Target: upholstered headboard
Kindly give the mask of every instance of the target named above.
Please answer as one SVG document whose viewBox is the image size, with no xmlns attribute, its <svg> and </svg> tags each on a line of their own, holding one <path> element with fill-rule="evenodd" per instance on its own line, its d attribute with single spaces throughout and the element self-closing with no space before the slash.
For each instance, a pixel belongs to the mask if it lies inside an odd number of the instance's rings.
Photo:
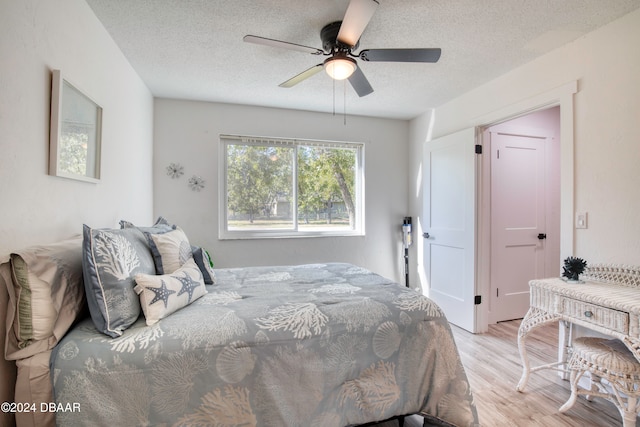
<svg viewBox="0 0 640 427">
<path fill-rule="evenodd" d="M 8 294 L 1 275 L 0 278 L 0 346 L 2 357 L 0 357 L 0 403 L 5 402 L 12 402 L 14 399 L 14 390 L 16 378 L 16 365 L 14 361 L 7 361 L 4 357 L 6 322 L 6 318 L 8 303 Z M 0 414 L 0 425 L 5 426 L 11 426 L 15 425 L 15 418 L 12 413 L 6 413 L 2 411 Z"/>
</svg>

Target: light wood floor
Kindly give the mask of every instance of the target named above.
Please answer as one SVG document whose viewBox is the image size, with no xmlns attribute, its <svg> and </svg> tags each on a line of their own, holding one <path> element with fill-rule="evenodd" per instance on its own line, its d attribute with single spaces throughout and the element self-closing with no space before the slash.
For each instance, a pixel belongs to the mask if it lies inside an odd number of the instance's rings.
<svg viewBox="0 0 640 427">
<path fill-rule="evenodd" d="M 560 414 L 557 409 L 570 397 L 569 383 L 559 378 L 556 372 L 551 370 L 543 370 L 531 374 L 527 387 L 523 393 L 517 392 L 515 387 L 521 376 L 521 364 L 517 346 L 517 331 L 521 321 L 515 320 L 490 326 L 487 334 L 472 334 L 452 325 L 453 333 L 473 392 L 481 427 L 520 427 L 605 426 L 609 427 L 622 426 L 621 418 L 615 406 L 606 400 L 595 398 L 591 403 L 580 397 L 573 407 L 568 413 Z M 532 366 L 552 362 L 557 359 L 557 323 L 536 329 L 527 339 L 527 348 Z M 405 427 L 422 427 L 422 419 L 417 416 L 406 418 Z M 393 423 L 386 423 L 379 425 L 384 427 L 398 425 Z"/>
<path fill-rule="evenodd" d="M 558 409 L 568 398 L 570 394 L 568 381 L 562 380 L 554 370 L 543 370 L 531 374 L 526 388 L 522 394 L 514 389 L 521 376 L 521 364 L 517 346 L 517 335 L 520 319 L 491 325 L 488 333 L 474 335 L 454 326 L 451 327 L 473 392 L 481 425 L 489 427 L 508 426 L 526 427 L 531 426 L 622 426 L 621 418 L 617 409 L 611 402 L 597 398 L 590 403 L 581 397 L 566 414 L 559 413 Z M 528 353 L 532 366 L 557 361 L 558 324 L 551 324 L 537 329 L 527 337 Z"/>
</svg>

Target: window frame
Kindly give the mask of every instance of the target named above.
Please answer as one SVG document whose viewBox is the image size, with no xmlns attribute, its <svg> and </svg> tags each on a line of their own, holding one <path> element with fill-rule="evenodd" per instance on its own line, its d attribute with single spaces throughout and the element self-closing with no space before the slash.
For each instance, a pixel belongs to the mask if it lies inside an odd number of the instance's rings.
<svg viewBox="0 0 640 427">
<path fill-rule="evenodd" d="M 365 144 L 361 142 L 353 142 L 301 139 L 246 136 L 221 134 L 219 138 L 219 157 L 219 182 L 218 189 L 219 225 L 218 236 L 220 240 L 250 239 L 290 238 L 365 236 L 365 215 L 364 188 L 365 170 L 364 166 L 365 152 Z M 228 202 L 227 165 L 228 145 L 245 145 L 268 146 L 294 146 L 292 183 L 293 197 L 292 205 L 293 213 L 293 229 L 259 230 L 228 230 Z M 332 148 L 344 148 L 355 149 L 355 178 L 354 186 L 355 224 L 353 229 L 321 230 L 300 230 L 298 224 L 298 159 L 297 150 L 298 146 L 314 146 Z"/>
</svg>

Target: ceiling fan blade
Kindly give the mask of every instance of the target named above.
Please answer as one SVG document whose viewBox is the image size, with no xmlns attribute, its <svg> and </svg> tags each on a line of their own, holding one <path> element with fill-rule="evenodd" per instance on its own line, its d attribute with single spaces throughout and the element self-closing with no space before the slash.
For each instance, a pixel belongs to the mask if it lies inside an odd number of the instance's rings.
<svg viewBox="0 0 640 427">
<path fill-rule="evenodd" d="M 278 87 L 289 88 L 295 85 L 320 72 L 323 68 L 323 64 L 318 64 L 308 69 L 288 80 L 280 84 Z"/>
<path fill-rule="evenodd" d="M 372 49 L 362 50 L 359 55 L 360 58 L 365 61 L 386 62 L 421 62 L 434 63 L 438 61 L 441 55 L 441 48 L 418 48 L 410 49 Z"/>
<path fill-rule="evenodd" d="M 316 55 L 320 55 L 324 54 L 324 51 L 320 49 L 297 44 L 278 40 L 272 39 L 251 35 L 246 35 L 243 37 L 243 41 L 251 43 L 264 45 L 273 47 L 289 49 L 312 54 Z"/>
<path fill-rule="evenodd" d="M 374 91 L 372 87 L 359 66 L 353 73 L 348 79 L 350 83 L 356 92 L 361 98 L 373 92 Z"/>
<path fill-rule="evenodd" d="M 379 4 L 377 0 L 351 0 L 344 17 L 337 37 L 338 41 L 351 47 L 356 45 L 369 22 L 373 16 Z"/>
</svg>

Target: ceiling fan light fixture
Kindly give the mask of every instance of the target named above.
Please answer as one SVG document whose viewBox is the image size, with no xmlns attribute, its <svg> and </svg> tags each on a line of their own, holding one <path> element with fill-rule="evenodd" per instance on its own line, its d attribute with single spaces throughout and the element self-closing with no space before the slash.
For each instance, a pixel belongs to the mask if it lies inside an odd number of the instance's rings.
<svg viewBox="0 0 640 427">
<path fill-rule="evenodd" d="M 356 61 L 354 59 L 343 56 L 336 56 L 329 58 L 324 62 L 324 66 L 325 70 L 330 77 L 336 80 L 343 80 L 349 78 L 355 71 L 357 67 Z"/>
</svg>

